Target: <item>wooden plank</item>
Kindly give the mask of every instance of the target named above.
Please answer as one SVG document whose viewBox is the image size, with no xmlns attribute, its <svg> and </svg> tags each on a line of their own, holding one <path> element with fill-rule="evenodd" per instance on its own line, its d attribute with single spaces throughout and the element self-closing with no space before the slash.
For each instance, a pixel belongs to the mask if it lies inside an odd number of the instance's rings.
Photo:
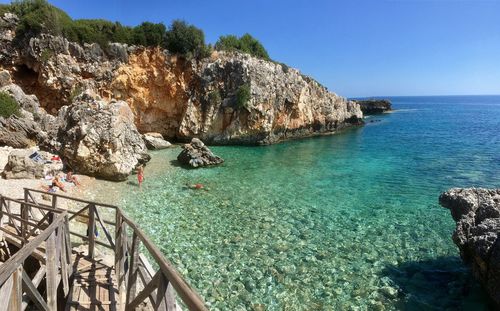
<svg viewBox="0 0 500 311">
<path fill-rule="evenodd" d="M 81 216 L 85 218 L 90 218 L 82 213 L 84 212 L 88 209 L 89 209 L 91 205 L 88 205 L 78 211 L 73 213 L 73 215 L 69 218 L 69 222 L 70 221 L 78 216 Z M 90 212 L 89 213 L 90 215 Z"/>
<path fill-rule="evenodd" d="M 105 235 L 109 242 L 111 247 L 114 249 L 115 247 L 115 245 L 110 234 L 106 228 L 101 220 L 101 219 L 98 213 L 97 207 L 96 206 L 94 210 L 98 221 L 100 223 L 101 227 L 102 228 Z"/>
<path fill-rule="evenodd" d="M 132 242 L 129 273 L 127 286 L 127 290 L 126 305 L 127 305 L 135 298 L 137 281 L 137 276 L 139 256 L 139 240 L 138 236 L 135 231 L 133 233 Z"/>
<path fill-rule="evenodd" d="M 141 279 L 143 284 L 145 284 L 149 283 L 154 275 L 155 272 L 151 265 L 147 259 L 144 254 L 140 253 L 139 256 L 139 265 L 138 267 L 139 271 L 139 275 Z M 153 290 L 153 291 L 149 297 L 152 306 L 155 306 L 156 290 Z"/>
<path fill-rule="evenodd" d="M 16 311 L 21 311 L 22 305 L 22 277 L 23 269 L 22 265 L 19 265 L 12 275 L 13 281 L 13 289 L 12 287 L 10 302 L 9 306 L 9 310 Z"/>
<path fill-rule="evenodd" d="M 168 280 L 166 278 L 162 273 L 160 278 L 158 286 L 156 299 L 156 303 L 154 306 L 154 310 L 166 311 L 167 310 L 166 297 L 167 288 L 168 284 Z"/>
<path fill-rule="evenodd" d="M 42 232 L 22 248 L 7 261 L 2 265 L 2 269 L 0 271 L 0 284 L 6 281 L 10 276 L 25 259 L 32 254 L 35 249 L 44 241 L 51 235 L 64 219 L 64 215 L 67 213 L 63 213 L 45 230 Z M 52 251 L 56 248 L 54 247 L 51 251 Z M 47 249 L 49 248 L 47 245 Z"/>
<path fill-rule="evenodd" d="M 69 291 L 69 277 L 68 268 L 67 255 L 66 240 L 65 229 L 64 231 L 65 225 L 63 224 L 65 223 L 61 224 L 58 231 L 58 235 L 60 236 L 61 250 L 60 257 L 60 261 L 61 277 L 63 284 L 63 291 L 65 296 L 68 295 Z"/>
<path fill-rule="evenodd" d="M 71 235 L 81 238 L 84 241 L 89 241 L 89 237 L 82 235 L 73 231 L 69 231 Z M 98 240 L 94 240 L 94 243 L 110 249 L 112 249 L 113 248 L 109 245 L 105 243 Z"/>
<path fill-rule="evenodd" d="M 21 218 L 19 219 L 21 222 L 21 237 L 24 239 L 26 239 L 28 230 L 27 224 L 29 221 L 28 206 L 25 204 L 21 204 L 20 208 Z M 36 224 L 32 225 L 35 226 Z"/>
<path fill-rule="evenodd" d="M 43 264 L 39 269 L 35 275 L 32 280 L 32 282 L 36 288 L 37 288 L 43 279 L 46 273 L 46 268 Z"/>
<path fill-rule="evenodd" d="M 87 229 L 89 241 L 88 256 L 90 258 L 94 258 L 95 240 L 95 206 L 91 203 L 89 206 L 89 216 L 88 229 Z"/>
<path fill-rule="evenodd" d="M 135 310 L 135 308 L 149 296 L 158 285 L 159 280 L 162 276 L 161 270 L 159 270 L 154 276 L 149 283 L 145 283 L 144 289 L 135 297 L 133 301 L 128 304 L 127 305 L 125 309 L 127 311 Z"/>
<path fill-rule="evenodd" d="M 43 230 L 46 229 L 41 227 L 44 222 L 47 221 L 48 221 L 49 214 L 45 214 L 42 218 L 42 219 L 37 222 L 35 226 L 31 229 L 26 238 L 30 238 L 29 237 L 34 235 L 36 230 L 39 229 L 39 230 Z"/>
<path fill-rule="evenodd" d="M 127 274 L 128 272 L 125 266 L 126 256 L 128 247 L 126 230 L 127 224 L 122 220 L 121 215 L 117 209 L 117 222 L 119 225 L 119 236 L 117 241 L 121 242 L 120 243 L 120 247 L 118 250 L 119 253 L 114 255 L 119 259 L 114 259 L 118 261 L 117 269 L 118 273 L 116 277 L 118 286 L 118 301 L 119 301 L 117 309 L 121 311 L 125 309 L 126 297 L 126 292 L 127 284 L 126 286 Z"/>
<path fill-rule="evenodd" d="M 46 263 L 46 280 L 47 304 L 50 310 L 57 310 L 57 290 L 58 284 L 56 284 L 57 275 L 58 273 L 56 264 L 55 235 L 55 230 L 50 235 L 47 240 L 46 252 L 47 256 Z M 56 222 L 52 223 L 56 225 Z"/>
<path fill-rule="evenodd" d="M 37 289 L 37 285 L 35 285 L 26 273 L 27 272 L 23 271 L 22 276 L 23 288 L 39 310 L 48 311 L 49 309 L 47 304 Z"/>
<path fill-rule="evenodd" d="M 13 288 L 14 282 L 14 278 L 12 273 L 7 280 L 1 285 L 0 290 L 0 311 L 8 310 L 8 308 L 10 301 L 11 293 Z"/>
</svg>

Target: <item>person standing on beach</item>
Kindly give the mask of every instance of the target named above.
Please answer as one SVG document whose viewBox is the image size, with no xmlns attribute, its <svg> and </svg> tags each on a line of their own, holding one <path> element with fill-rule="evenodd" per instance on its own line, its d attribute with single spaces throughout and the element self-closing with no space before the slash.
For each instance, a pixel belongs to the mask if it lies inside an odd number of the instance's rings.
<svg viewBox="0 0 500 311">
<path fill-rule="evenodd" d="M 140 190 L 142 187 L 142 183 L 144 180 L 144 168 L 141 164 L 138 168 L 137 172 L 137 176 Z"/>
</svg>

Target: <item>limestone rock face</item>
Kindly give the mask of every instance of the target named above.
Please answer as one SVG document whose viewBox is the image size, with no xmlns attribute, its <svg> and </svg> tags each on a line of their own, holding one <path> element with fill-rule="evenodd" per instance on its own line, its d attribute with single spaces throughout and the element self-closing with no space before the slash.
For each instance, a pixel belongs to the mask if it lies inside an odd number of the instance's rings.
<svg viewBox="0 0 500 311">
<path fill-rule="evenodd" d="M 161 134 L 159 133 L 145 133 L 143 136 L 146 145 L 148 149 L 153 150 L 158 150 L 167 148 L 171 146 L 172 144 L 165 140 Z"/>
<path fill-rule="evenodd" d="M 365 115 L 379 114 L 393 110 L 392 109 L 392 104 L 389 100 L 385 99 L 369 99 L 365 100 L 355 100 L 353 101 L 359 104 L 362 111 Z"/>
<path fill-rule="evenodd" d="M 210 144 L 269 144 L 288 139 L 332 133 L 349 126 L 361 124 L 363 115 L 359 105 L 331 92 L 314 80 L 285 65 L 259 59 L 246 54 L 231 52 L 213 52 L 211 56 L 203 59 L 185 59 L 158 48 L 137 47 L 114 43 L 104 50 L 97 44 L 77 44 L 61 37 L 42 34 L 25 42 L 21 46 L 13 44 L 12 36 L 16 23 L 15 17 L 4 15 L 0 20 L 0 66 L 10 72 L 14 83 L 20 86 L 25 93 L 36 95 L 42 108 L 55 116 L 63 106 L 68 105 L 84 90 L 91 90 L 108 101 L 114 100 L 127 102 L 133 113 L 135 124 L 140 133 L 157 132 L 169 139 L 189 141 L 195 136 Z M 243 97 L 242 90 L 249 92 Z"/>
<path fill-rule="evenodd" d="M 455 188 L 441 194 L 439 198 L 440 204 L 444 207 L 450 209 L 452 216 L 456 223 L 456 228 L 453 234 L 453 241 L 459 248 L 462 259 L 468 264 L 472 266 L 472 270 L 474 275 L 481 283 L 497 306 L 500 307 L 500 193 L 500 189 L 473 189 L 475 188 L 463 189 Z"/>
<path fill-rule="evenodd" d="M 223 163 L 224 161 L 223 159 L 213 154 L 211 150 L 207 147 L 205 145 L 202 141 L 197 138 L 192 138 L 191 143 L 183 145 L 183 149 L 177 158 L 180 163 L 195 168 L 207 166 L 217 165 Z"/>
<path fill-rule="evenodd" d="M 35 96 L 25 94 L 21 87 L 15 84 L 10 83 L 11 79 L 8 71 L 0 71 L 0 76 L 1 84 L 0 91 L 9 94 L 19 104 L 20 110 L 19 116 L 14 115 L 7 118 L 0 117 L 0 145 L 9 146 L 16 148 L 28 148 L 42 143 L 47 139 L 47 135 L 45 125 L 50 124 L 47 119 L 46 113 L 40 108 L 38 100 Z"/>
<path fill-rule="evenodd" d="M 301 137 L 334 132 L 344 127 L 361 123 L 362 113 L 358 105 L 332 93 L 312 79 L 303 75 L 299 71 L 275 63 L 255 58 L 245 54 L 220 52 L 199 61 L 185 61 L 158 49 L 142 49 L 129 57 L 129 62 L 120 66 L 111 85 L 111 92 L 114 97 L 127 100 L 135 113 L 137 126 L 140 130 L 160 132 L 165 136 L 187 141 L 194 136 L 213 144 L 268 144 L 291 138 Z M 248 86 L 250 91 L 248 101 L 238 108 L 238 91 L 244 86 Z"/>
<path fill-rule="evenodd" d="M 8 158 L 8 162 L 5 167 L 3 173 L 3 177 L 7 179 L 30 179 L 41 178 L 51 172 L 58 172 L 63 169 L 63 165 L 61 161 L 50 161 L 52 155 L 49 153 L 41 151 L 37 151 L 34 149 L 15 149 L 10 152 Z M 36 158 L 29 157 L 35 154 L 35 152 L 40 155 Z"/>
<path fill-rule="evenodd" d="M 79 173 L 111 180 L 125 180 L 139 163 L 145 163 L 150 159 L 144 141 L 134 125 L 132 112 L 126 103 L 122 101 L 112 101 L 108 103 L 95 96 L 85 93 L 76 99 L 72 105 L 63 107 L 58 116 L 58 121 L 60 125 L 57 135 L 59 153 L 63 158 L 75 171 Z"/>
</svg>

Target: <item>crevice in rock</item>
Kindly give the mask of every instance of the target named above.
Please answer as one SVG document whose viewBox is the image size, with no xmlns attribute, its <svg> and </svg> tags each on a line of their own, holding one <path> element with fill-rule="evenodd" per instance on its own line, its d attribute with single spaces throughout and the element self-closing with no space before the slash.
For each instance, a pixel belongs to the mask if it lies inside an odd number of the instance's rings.
<svg viewBox="0 0 500 311">
<path fill-rule="evenodd" d="M 13 83 L 19 85 L 26 94 L 34 94 L 38 99 L 41 107 L 45 109 L 49 114 L 56 115 L 58 111 L 63 105 L 68 104 L 61 92 L 49 88 L 43 85 L 39 81 L 39 75 L 36 71 L 24 64 L 14 66 L 11 70 L 11 72 Z"/>
</svg>

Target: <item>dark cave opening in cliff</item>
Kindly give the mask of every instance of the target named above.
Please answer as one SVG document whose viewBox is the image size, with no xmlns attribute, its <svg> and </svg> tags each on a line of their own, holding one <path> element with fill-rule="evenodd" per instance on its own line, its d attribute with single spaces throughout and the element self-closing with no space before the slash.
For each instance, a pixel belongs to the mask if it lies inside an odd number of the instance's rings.
<svg viewBox="0 0 500 311">
<path fill-rule="evenodd" d="M 12 70 L 12 78 L 13 82 L 21 87 L 26 94 L 34 94 L 38 99 L 41 107 L 51 114 L 57 114 L 59 108 L 65 104 L 59 91 L 54 90 L 39 82 L 39 74 L 35 70 L 24 64 L 15 66 Z"/>
</svg>

